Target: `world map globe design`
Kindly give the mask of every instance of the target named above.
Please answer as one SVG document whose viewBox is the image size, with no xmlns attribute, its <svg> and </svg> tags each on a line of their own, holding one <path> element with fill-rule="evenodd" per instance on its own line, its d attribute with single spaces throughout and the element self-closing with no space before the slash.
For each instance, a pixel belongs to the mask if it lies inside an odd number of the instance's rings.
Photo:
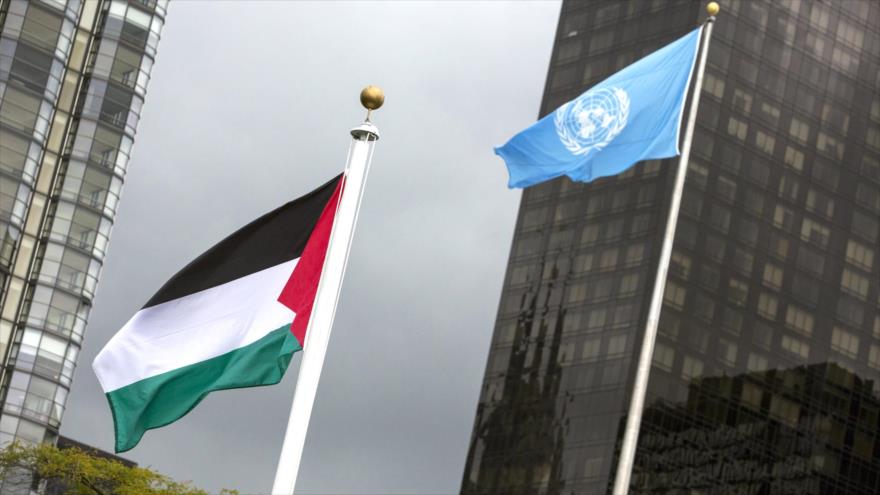
<svg viewBox="0 0 880 495">
<path fill-rule="evenodd" d="M 615 87 L 594 89 L 561 106 L 555 113 L 555 127 L 561 142 L 574 155 L 584 155 L 595 149 L 602 149 L 615 138 L 626 126 L 630 105 L 629 96 L 623 89 Z"/>
</svg>

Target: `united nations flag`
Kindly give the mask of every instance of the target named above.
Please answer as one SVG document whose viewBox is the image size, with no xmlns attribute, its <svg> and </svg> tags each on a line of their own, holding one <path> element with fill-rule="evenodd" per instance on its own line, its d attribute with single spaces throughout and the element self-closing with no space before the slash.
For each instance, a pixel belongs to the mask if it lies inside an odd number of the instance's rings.
<svg viewBox="0 0 880 495">
<path fill-rule="evenodd" d="M 510 175 L 509 188 L 526 187 L 564 175 L 576 181 L 589 182 L 599 177 L 619 174 L 641 160 L 666 158 L 680 154 L 678 143 L 684 104 L 694 67 L 702 28 L 698 29 L 621 70 L 516 135 L 495 151 L 506 163 Z"/>
</svg>

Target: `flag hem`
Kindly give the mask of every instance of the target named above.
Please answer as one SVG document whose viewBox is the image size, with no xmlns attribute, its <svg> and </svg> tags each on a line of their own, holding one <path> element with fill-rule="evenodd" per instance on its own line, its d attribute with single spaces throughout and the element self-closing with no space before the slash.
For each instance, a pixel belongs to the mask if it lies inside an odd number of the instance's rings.
<svg viewBox="0 0 880 495">
<path fill-rule="evenodd" d="M 676 156 L 681 155 L 680 142 L 680 138 L 681 128 L 684 116 L 685 105 L 687 101 L 687 95 L 690 90 L 691 83 L 699 54 L 703 30 L 703 25 L 698 28 L 699 33 L 697 41 L 695 44 L 694 55 L 693 55 L 691 67 L 685 87 L 685 95 L 683 96 L 679 114 L 678 124 L 676 130 L 676 138 L 675 142 L 676 150 Z M 694 94 L 693 98 L 694 100 L 701 95 Z M 691 103 L 694 104 L 693 99 Z"/>
</svg>

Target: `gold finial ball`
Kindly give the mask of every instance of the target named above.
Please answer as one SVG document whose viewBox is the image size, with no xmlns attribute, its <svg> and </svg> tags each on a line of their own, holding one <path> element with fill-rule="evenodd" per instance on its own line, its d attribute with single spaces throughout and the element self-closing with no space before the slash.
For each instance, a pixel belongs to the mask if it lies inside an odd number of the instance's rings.
<svg viewBox="0 0 880 495">
<path fill-rule="evenodd" d="M 363 106 L 369 110 L 375 110 L 381 107 L 384 102 L 384 92 L 378 87 L 370 85 L 364 88 L 360 94 L 360 100 Z"/>
<path fill-rule="evenodd" d="M 717 15 L 720 10 L 720 5 L 716 2 L 710 2 L 706 7 L 706 12 L 707 12 L 709 16 L 713 16 Z"/>
</svg>

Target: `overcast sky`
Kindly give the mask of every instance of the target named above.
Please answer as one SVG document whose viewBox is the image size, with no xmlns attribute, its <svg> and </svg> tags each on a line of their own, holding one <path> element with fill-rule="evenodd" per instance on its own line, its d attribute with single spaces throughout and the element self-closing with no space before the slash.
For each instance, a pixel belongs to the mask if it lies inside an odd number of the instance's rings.
<svg viewBox="0 0 880 495">
<path fill-rule="evenodd" d="M 168 277 L 212 244 L 259 215 L 323 183 L 343 168 L 351 129 L 365 116 L 357 98 L 361 88 L 372 83 L 386 90 L 386 104 L 373 118 L 381 131 L 303 459 L 298 494 L 442 494 L 458 492 L 520 196 L 506 188 L 506 170 L 491 149 L 536 119 L 559 10 L 559 2 L 241 2 L 175 1 L 170 8 L 138 133 L 122 200 L 61 431 L 64 435 L 112 451 L 112 418 L 90 365 L 98 350 Z M 267 493 L 271 486 L 299 366 L 297 357 L 278 386 L 215 393 L 176 424 L 149 432 L 127 458 L 207 489 L 236 488 L 245 493 Z"/>
</svg>

